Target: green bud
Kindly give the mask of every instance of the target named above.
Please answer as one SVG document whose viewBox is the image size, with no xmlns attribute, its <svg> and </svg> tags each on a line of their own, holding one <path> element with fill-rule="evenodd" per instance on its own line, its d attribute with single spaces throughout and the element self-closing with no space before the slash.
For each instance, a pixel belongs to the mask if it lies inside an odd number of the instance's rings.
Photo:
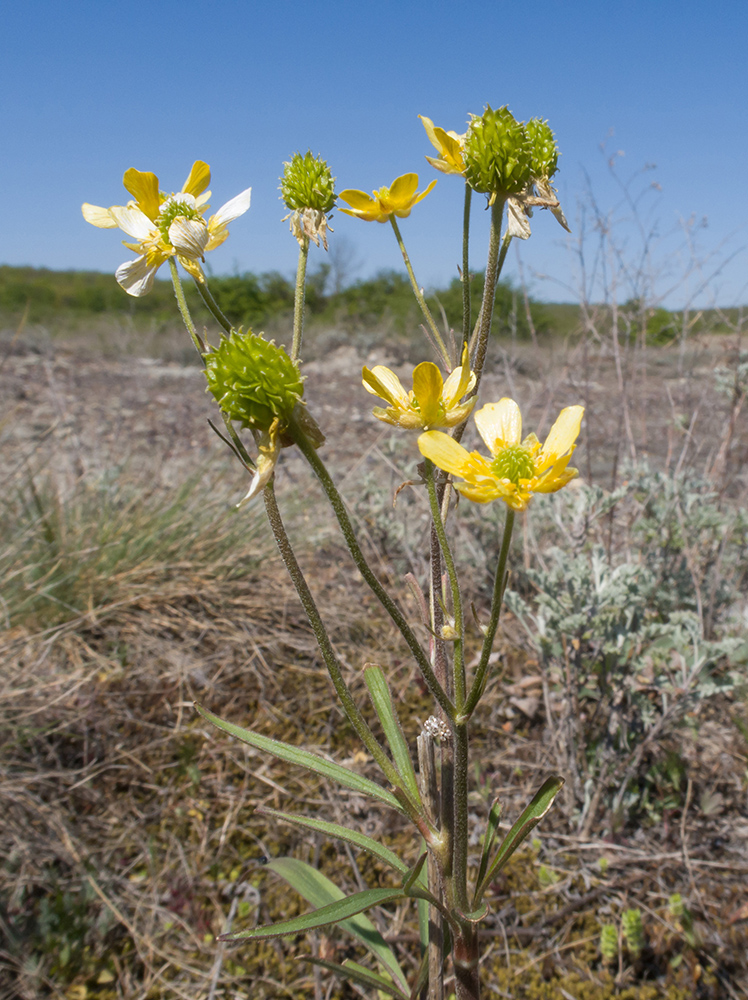
<svg viewBox="0 0 748 1000">
<path fill-rule="evenodd" d="M 298 152 L 293 155 L 290 162 L 285 162 L 280 188 L 282 199 L 290 211 L 302 211 L 306 209 L 312 209 L 319 212 L 328 213 L 333 209 L 335 202 L 334 179 L 326 162 L 320 157 L 315 157 L 309 150 L 305 155 Z"/>
<path fill-rule="evenodd" d="M 489 194 L 492 203 L 497 196 L 505 197 L 522 193 L 531 179 L 533 154 L 524 126 L 516 120 L 506 106 L 494 111 L 488 105 L 483 115 L 473 117 L 466 134 L 463 147 L 466 179 L 474 190 Z"/>
<path fill-rule="evenodd" d="M 532 174 L 534 178 L 543 178 L 550 179 L 558 170 L 558 148 L 553 132 L 546 121 L 534 117 L 525 124 L 525 130 L 532 149 Z"/>
<path fill-rule="evenodd" d="M 303 397 L 303 380 L 296 365 L 282 348 L 249 331 L 245 333 L 240 329 L 221 339 L 219 346 L 205 355 L 205 371 L 208 387 L 223 411 L 232 419 L 241 421 L 242 425 L 267 432 L 277 417 L 284 426 L 288 421 L 295 405 Z"/>
<path fill-rule="evenodd" d="M 618 956 L 618 934 L 615 925 L 611 924 L 606 924 L 601 928 L 600 940 L 599 944 L 602 957 L 608 963 L 614 962 Z"/>
</svg>

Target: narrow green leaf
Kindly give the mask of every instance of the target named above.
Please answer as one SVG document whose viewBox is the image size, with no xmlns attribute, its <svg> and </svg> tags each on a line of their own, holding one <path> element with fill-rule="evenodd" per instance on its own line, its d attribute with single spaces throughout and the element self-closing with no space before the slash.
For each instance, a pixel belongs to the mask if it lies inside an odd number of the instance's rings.
<svg viewBox="0 0 748 1000">
<path fill-rule="evenodd" d="M 488 864 L 488 860 L 494 845 L 498 831 L 498 827 L 502 810 L 502 806 L 500 801 L 497 797 L 494 801 L 490 809 L 485 833 L 483 841 L 482 853 L 476 885 L 480 885 L 484 879 Z"/>
<path fill-rule="evenodd" d="M 416 864 L 406 877 L 403 883 L 403 890 L 407 895 L 413 886 L 417 881 L 426 888 L 425 883 L 425 879 L 421 877 L 422 873 L 427 857 L 427 853 L 425 852 L 420 855 Z"/>
<path fill-rule="evenodd" d="M 346 960 L 342 965 L 317 958 L 309 955 L 305 960 L 329 970 L 345 979 L 350 979 L 362 985 L 379 991 L 401 1000 L 410 1000 L 410 995 L 402 990 L 393 982 L 350 960 Z"/>
<path fill-rule="evenodd" d="M 428 949 L 429 943 L 429 903 L 423 899 L 417 899 L 420 946 L 422 952 Z"/>
<path fill-rule="evenodd" d="M 420 804 L 421 800 L 418 785 L 409 750 L 401 728 L 400 724 L 383 671 L 378 665 L 370 664 L 364 668 L 364 677 L 371 699 L 380 721 L 396 767 L 406 787 L 416 802 Z"/>
<path fill-rule="evenodd" d="M 354 846 L 371 854 L 402 875 L 407 875 L 410 870 L 406 864 L 392 851 L 377 841 L 359 832 L 341 825 L 301 815 L 287 813 L 262 806 L 256 809 L 256 814 L 270 816 L 326 835 L 330 837 L 346 841 Z"/>
<path fill-rule="evenodd" d="M 495 876 L 505 865 L 516 850 L 551 807 L 554 799 L 565 782 L 561 776 L 552 776 L 546 780 L 512 827 L 500 846 L 483 879 L 476 888 L 475 905 L 478 906 L 487 887 Z"/>
<path fill-rule="evenodd" d="M 351 770 L 308 751 L 258 734 L 222 720 L 195 703 L 196 710 L 207 720 L 226 733 L 257 749 L 321 775 L 361 794 L 378 800 L 402 813 L 405 811 L 394 795 L 380 785 L 358 774 Z"/>
<path fill-rule="evenodd" d="M 293 858 L 278 858 L 269 862 L 266 866 L 280 876 L 305 899 L 317 909 L 296 920 L 317 919 L 311 926 L 323 926 L 328 923 L 337 923 L 340 927 L 360 940 L 372 953 L 390 975 L 407 991 L 407 980 L 394 953 L 369 918 L 363 915 L 363 911 L 381 903 L 403 898 L 402 889 L 389 890 L 385 889 L 367 890 L 349 897 L 345 896 L 338 886 L 312 866 Z M 271 936 L 274 929 L 295 922 L 285 920 L 282 925 L 275 924 L 259 930 L 269 932 L 261 936 Z M 341 912 L 328 920 L 330 906 L 342 906 L 351 912 Z M 294 930 L 283 930 L 283 934 L 297 932 Z"/>
</svg>

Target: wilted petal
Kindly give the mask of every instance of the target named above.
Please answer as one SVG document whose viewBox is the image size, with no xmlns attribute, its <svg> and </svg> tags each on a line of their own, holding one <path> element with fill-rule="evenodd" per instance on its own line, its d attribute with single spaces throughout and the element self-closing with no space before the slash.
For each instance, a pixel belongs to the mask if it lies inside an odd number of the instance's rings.
<svg viewBox="0 0 748 1000">
<path fill-rule="evenodd" d="M 251 188 L 247 188 L 221 207 L 211 218 L 210 222 L 215 222 L 216 225 L 226 225 L 242 215 L 249 209 L 251 198 Z"/>
<path fill-rule="evenodd" d="M 522 204 L 515 199 L 511 197 L 507 199 L 507 226 L 506 235 L 522 239 L 526 239 L 530 237 L 531 231 L 529 220 L 523 209 Z"/>
<path fill-rule="evenodd" d="M 153 223 L 138 207 L 132 207 L 112 206 L 109 211 L 111 215 L 115 220 L 119 228 L 129 235 L 139 240 L 145 240 L 153 237 L 154 231 Z"/>
<path fill-rule="evenodd" d="M 259 444 L 259 452 L 256 464 L 256 469 L 247 494 L 236 506 L 240 508 L 256 496 L 265 487 L 272 477 L 280 452 L 280 436 L 278 432 L 278 420 L 276 419 L 271 426 L 270 430 L 261 434 Z"/>
<path fill-rule="evenodd" d="M 112 215 L 110 209 L 92 205 L 85 202 L 82 206 L 82 213 L 85 220 L 91 224 L 99 228 L 117 228 L 118 224 Z"/>
<path fill-rule="evenodd" d="M 115 272 L 116 279 L 129 295 L 136 297 L 140 297 L 146 294 L 152 287 L 155 274 L 160 264 L 154 266 L 148 264 L 145 255 L 134 260 L 120 265 Z"/>
<path fill-rule="evenodd" d="M 475 423 L 482 438 L 492 455 L 495 455 L 504 448 L 520 444 L 522 428 L 522 419 L 519 407 L 515 401 L 505 397 L 497 403 L 490 403 L 483 406 L 475 415 Z"/>
<path fill-rule="evenodd" d="M 204 259 L 204 255 L 209 239 L 209 230 L 203 219 L 187 219 L 179 215 L 171 224 L 169 228 L 169 241 L 178 253 L 188 257 Z"/>
</svg>

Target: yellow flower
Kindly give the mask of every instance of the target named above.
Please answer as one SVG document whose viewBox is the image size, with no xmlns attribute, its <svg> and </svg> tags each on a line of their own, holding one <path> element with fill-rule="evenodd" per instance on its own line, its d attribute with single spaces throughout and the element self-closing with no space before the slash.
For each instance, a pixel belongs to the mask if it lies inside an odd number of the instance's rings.
<svg viewBox="0 0 748 1000">
<path fill-rule="evenodd" d="M 414 369 L 412 377 L 413 389 L 407 393 L 396 375 L 389 369 L 383 366 L 376 366 L 371 370 L 364 366 L 362 374 L 364 386 L 368 392 L 385 400 L 390 404 L 387 408 L 375 407 L 373 413 L 377 418 L 390 424 L 408 429 L 428 429 L 434 427 L 453 427 L 465 420 L 474 407 L 476 396 L 461 404 L 462 397 L 475 387 L 476 378 L 469 365 L 467 344 L 463 349 L 462 364 L 453 370 L 445 382 L 438 367 L 430 362 L 421 363 Z"/>
<path fill-rule="evenodd" d="M 580 406 L 571 406 L 562 410 L 542 447 L 535 433 L 522 440 L 522 419 L 517 403 L 507 397 L 498 402 L 483 406 L 475 415 L 476 426 L 491 455 L 489 460 L 477 452 L 469 452 L 451 437 L 441 431 L 429 431 L 418 438 L 420 452 L 441 469 L 460 477 L 465 481 L 455 483 L 455 488 L 467 498 L 477 503 L 487 503 L 499 498 L 515 510 L 525 510 L 534 493 L 554 493 L 579 474 L 577 470 L 568 466 L 580 429 L 584 408 Z"/>
<path fill-rule="evenodd" d="M 432 120 L 425 116 L 420 117 L 430 141 L 439 153 L 439 157 L 425 157 L 432 166 L 443 173 L 464 175 L 465 166 L 462 154 L 462 143 L 465 137 L 453 131 L 448 132 L 438 126 L 434 126 Z"/>
<path fill-rule="evenodd" d="M 344 213 L 368 221 L 387 222 L 392 215 L 402 218 L 408 217 L 413 207 L 427 196 L 436 184 L 436 179 L 422 192 L 417 195 L 418 175 L 414 173 L 408 173 L 397 178 L 389 188 L 383 186 L 371 196 L 360 190 L 346 189 L 339 194 L 339 198 L 353 207 L 349 209 L 338 209 Z"/>
<path fill-rule="evenodd" d="M 116 271 L 117 282 L 131 295 L 140 297 L 151 289 L 156 271 L 170 257 L 175 256 L 186 270 L 199 281 L 205 281 L 200 263 L 205 254 L 221 245 L 228 236 L 228 224 L 249 209 L 251 189 L 247 189 L 227 203 L 206 221 L 204 217 L 210 192 L 206 190 L 210 182 L 210 167 L 202 161 L 195 161 L 181 192 L 168 195 L 160 191 L 157 175 L 132 168 L 124 173 L 123 184 L 133 198 L 126 206 L 112 206 L 108 209 L 86 203 L 82 207 L 83 217 L 90 223 L 100 228 L 119 228 L 135 239 L 134 243 L 123 241 L 126 247 L 140 255 L 134 260 L 123 263 Z"/>
</svg>

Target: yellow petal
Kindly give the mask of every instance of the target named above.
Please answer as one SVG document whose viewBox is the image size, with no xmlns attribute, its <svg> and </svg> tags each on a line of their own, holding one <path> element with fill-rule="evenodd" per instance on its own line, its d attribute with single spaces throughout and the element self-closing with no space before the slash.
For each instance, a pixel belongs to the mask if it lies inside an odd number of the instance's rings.
<svg viewBox="0 0 748 1000">
<path fill-rule="evenodd" d="M 210 183 L 210 168 L 208 164 L 203 161 L 198 160 L 194 162 L 189 175 L 182 188 L 182 192 L 191 194 L 197 198 L 207 188 Z"/>
<path fill-rule="evenodd" d="M 416 197 L 412 203 L 412 207 L 417 204 L 425 198 L 433 189 L 437 185 L 437 181 L 435 178 L 427 187 L 427 188 Z"/>
<path fill-rule="evenodd" d="M 415 173 L 407 173 L 395 179 L 389 189 L 388 202 L 395 205 L 404 207 L 409 206 L 416 192 L 418 184 L 418 175 Z"/>
<path fill-rule="evenodd" d="M 571 449 L 579 434 L 584 411 L 584 407 L 577 405 L 563 409 L 550 431 L 536 462 L 537 472 L 541 473 L 555 463 Z"/>
<path fill-rule="evenodd" d="M 441 373 L 436 365 L 430 362 L 423 362 L 416 367 L 413 372 L 413 391 L 420 408 L 422 426 L 426 428 L 438 426 L 440 404 L 444 385 Z"/>
<path fill-rule="evenodd" d="M 504 397 L 497 403 L 485 404 L 475 415 L 475 423 L 482 438 L 492 455 L 495 455 L 505 447 L 518 445 L 521 441 L 522 421 L 520 410 L 516 402 L 510 398 Z"/>
<path fill-rule="evenodd" d="M 410 399 L 396 374 L 384 366 L 376 366 L 371 370 L 366 367 L 362 369 L 363 383 L 368 392 L 385 400 L 393 406 L 407 409 L 410 405 Z"/>
<path fill-rule="evenodd" d="M 425 116 L 419 115 L 418 117 L 420 118 L 425 129 L 430 142 L 437 150 L 441 151 L 440 146 L 436 138 L 433 122 L 431 119 Z"/>
<path fill-rule="evenodd" d="M 418 446 L 422 455 L 432 461 L 436 466 L 445 471 L 453 474 L 463 476 L 470 471 L 471 461 L 471 454 L 450 436 L 440 431 L 429 431 L 420 435 L 418 439 Z"/>
<path fill-rule="evenodd" d="M 339 193 L 339 198 L 349 204 L 355 211 L 367 211 L 378 210 L 379 206 L 377 201 L 369 195 L 362 191 L 355 189 L 347 189 Z"/>
<path fill-rule="evenodd" d="M 85 203 L 82 206 L 82 213 L 85 220 L 91 224 L 99 228 L 117 228 L 118 224 L 111 214 L 109 209 Z"/>
<path fill-rule="evenodd" d="M 142 212 L 151 220 L 155 220 L 159 213 L 160 203 L 158 179 L 156 175 L 151 172 L 142 172 L 130 167 L 124 174 L 123 183 L 128 192 L 132 194 Z"/>
<path fill-rule="evenodd" d="M 453 370 L 444 383 L 443 398 L 444 404 L 447 409 L 457 403 L 469 391 L 474 387 L 476 380 L 475 374 L 470 370 L 468 345 L 464 344 L 461 365 Z"/>
</svg>

